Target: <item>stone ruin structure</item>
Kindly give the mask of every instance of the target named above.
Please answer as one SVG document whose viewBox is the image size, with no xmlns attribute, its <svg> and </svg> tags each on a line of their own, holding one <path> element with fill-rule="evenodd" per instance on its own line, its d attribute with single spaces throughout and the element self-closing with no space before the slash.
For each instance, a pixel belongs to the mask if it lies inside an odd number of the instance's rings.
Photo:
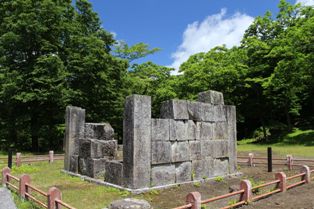
<svg viewBox="0 0 314 209">
<path fill-rule="evenodd" d="M 172 100 L 163 102 L 160 109 L 160 118 L 151 118 L 151 97 L 140 95 L 132 95 L 126 98 L 124 113 L 123 130 L 123 161 L 116 160 L 117 142 L 114 138 L 114 131 L 109 123 L 85 123 L 85 110 L 78 107 L 67 107 L 66 113 L 65 162 L 64 170 L 92 177 L 103 176 L 105 182 L 134 190 L 139 189 L 171 185 L 209 178 L 216 176 L 225 176 L 236 172 L 236 111 L 235 106 L 224 105 L 223 94 L 215 91 L 199 92 L 198 101 Z"/>
</svg>

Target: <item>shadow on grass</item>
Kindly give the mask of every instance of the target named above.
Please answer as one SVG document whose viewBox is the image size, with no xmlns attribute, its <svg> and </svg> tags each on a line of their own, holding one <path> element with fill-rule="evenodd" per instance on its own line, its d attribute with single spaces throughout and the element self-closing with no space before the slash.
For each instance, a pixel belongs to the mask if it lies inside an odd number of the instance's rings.
<svg viewBox="0 0 314 209">
<path fill-rule="evenodd" d="M 302 131 L 290 134 L 289 134 L 280 142 L 283 144 L 291 145 L 294 144 L 309 146 L 314 146 L 314 130 L 308 130 L 306 131 Z"/>
</svg>

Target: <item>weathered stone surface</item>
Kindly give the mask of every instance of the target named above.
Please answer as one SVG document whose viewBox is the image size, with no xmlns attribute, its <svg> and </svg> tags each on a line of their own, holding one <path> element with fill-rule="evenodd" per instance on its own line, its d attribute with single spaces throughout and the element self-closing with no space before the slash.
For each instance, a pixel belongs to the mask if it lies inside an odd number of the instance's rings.
<svg viewBox="0 0 314 209">
<path fill-rule="evenodd" d="M 213 139 L 213 123 L 206 122 L 202 122 L 200 125 L 200 139 L 203 140 L 209 140 Z"/>
<path fill-rule="evenodd" d="M 152 186 L 157 186 L 171 184 L 175 183 L 176 172 L 175 165 L 160 165 L 162 166 L 158 166 L 152 167 L 151 187 Z"/>
<path fill-rule="evenodd" d="M 90 170 L 88 162 L 88 159 L 86 158 L 79 158 L 79 165 L 78 169 L 80 174 L 85 175 L 89 176 L 88 175 Z"/>
<path fill-rule="evenodd" d="M 68 106 L 67 105 L 66 112 L 66 120 L 65 122 L 66 126 L 65 137 L 64 148 L 65 152 L 64 167 L 65 170 L 70 170 L 71 164 L 70 166 L 71 159 L 70 159 L 72 155 L 78 155 L 79 151 L 79 139 L 83 138 L 84 136 L 85 111 L 84 109 L 78 107 Z"/>
<path fill-rule="evenodd" d="M 105 164 L 105 181 L 111 183 L 118 185 L 123 185 L 123 163 L 122 163 L 118 161 L 107 161 Z"/>
<path fill-rule="evenodd" d="M 70 166 L 69 171 L 76 173 L 78 172 L 78 163 L 79 163 L 78 159 L 78 155 L 72 155 L 70 158 Z"/>
<path fill-rule="evenodd" d="M 198 95 L 198 101 L 201 102 L 208 103 L 216 105 L 222 105 L 224 104 L 224 100 L 223 95 L 222 93 L 217 91 L 209 90 L 210 91 L 200 92 Z"/>
<path fill-rule="evenodd" d="M 176 119 L 181 119 L 185 120 L 189 119 L 189 117 L 187 105 L 187 101 L 185 100 L 170 100 L 163 102 L 161 105 L 160 114 L 161 112 L 161 118 Z"/>
<path fill-rule="evenodd" d="M 201 141 L 189 141 L 190 157 L 191 160 L 198 160 L 202 159 Z"/>
<path fill-rule="evenodd" d="M 211 170 L 210 168 L 210 175 L 213 176 L 220 176 L 227 175 L 229 172 L 229 163 L 227 158 L 222 158 L 220 159 L 214 159 L 213 162 L 213 166 Z"/>
<path fill-rule="evenodd" d="M 117 200 L 111 203 L 109 207 L 109 209 L 153 209 L 147 201 L 143 200 L 142 200 L 127 198 L 128 199 L 118 200 Z"/>
<path fill-rule="evenodd" d="M 169 141 L 153 141 L 152 144 L 152 164 L 159 164 L 166 163 L 170 163 L 172 158 L 170 157 L 172 157 L 171 150 L 172 152 L 171 146 L 171 142 Z"/>
<path fill-rule="evenodd" d="M 174 120 L 170 120 L 170 140 L 173 141 L 183 141 L 188 140 L 188 122 L 179 120 L 179 121 Z"/>
<path fill-rule="evenodd" d="M 152 135 L 152 141 L 167 141 L 169 140 L 170 128 L 170 124 L 169 119 L 152 119 L 151 125 L 152 127 L 151 133 Z"/>
<path fill-rule="evenodd" d="M 80 157 L 87 158 L 101 158 L 106 157 L 111 159 L 115 157 L 117 152 L 117 141 L 115 140 L 105 141 L 93 139 L 82 139 L 84 140 L 80 140 L 80 146 L 79 153 Z"/>
<path fill-rule="evenodd" d="M 236 171 L 237 161 L 237 147 L 236 149 L 237 144 L 237 140 L 236 121 L 236 107 L 234 106 L 224 106 L 225 111 L 227 120 L 228 132 L 228 139 L 229 147 L 228 145 L 229 161 L 229 168 L 231 173 L 233 173 Z"/>
<path fill-rule="evenodd" d="M 105 172 L 105 164 L 107 160 L 103 158 L 101 159 L 96 159 L 88 158 L 82 163 L 84 163 L 83 165 L 85 174 L 83 175 L 86 175 L 90 177 L 95 178 L 99 176 L 103 176 Z"/>
<path fill-rule="evenodd" d="M 187 181 L 191 181 L 191 172 L 192 166 L 191 162 L 184 162 L 182 163 L 181 163 L 177 165 L 176 166 L 176 183 L 187 182 Z"/>
<path fill-rule="evenodd" d="M 114 136 L 114 130 L 109 123 L 85 123 L 85 138 L 88 138 L 102 140 L 113 140 Z"/>
<path fill-rule="evenodd" d="M 214 118 L 210 121 L 218 122 L 222 122 L 226 121 L 226 112 L 224 106 L 225 105 L 215 105 L 214 108 Z"/>
<path fill-rule="evenodd" d="M 222 139 L 227 140 L 228 138 L 228 126 L 227 122 L 216 122 L 215 124 L 214 122 L 213 129 L 213 139 L 216 140 Z"/>
<path fill-rule="evenodd" d="M 149 187 L 150 183 L 151 159 L 151 97 L 147 96 L 137 95 L 133 95 L 126 98 L 124 113 L 123 130 L 123 154 L 124 170 L 123 168 L 125 182 L 127 187 L 135 189 L 138 188 Z"/>
<path fill-rule="evenodd" d="M 192 120 L 188 120 L 187 133 L 187 139 L 191 140 L 195 140 L 197 137 L 198 132 L 196 123 Z"/>
<path fill-rule="evenodd" d="M 206 157 L 211 157 L 215 158 L 228 157 L 228 141 L 226 140 L 205 140 L 201 142 L 202 144 L 202 154 L 203 158 Z"/>
<path fill-rule="evenodd" d="M 210 165 L 208 161 L 204 159 L 200 160 L 193 160 L 192 163 L 192 172 L 191 170 L 192 176 L 192 180 L 199 180 L 204 179 L 209 177 L 209 167 Z"/>
<path fill-rule="evenodd" d="M 185 142 L 176 142 L 172 143 L 172 162 L 178 162 L 189 161 L 190 159 L 190 152 L 189 145 L 188 141 L 183 141 Z"/>
</svg>

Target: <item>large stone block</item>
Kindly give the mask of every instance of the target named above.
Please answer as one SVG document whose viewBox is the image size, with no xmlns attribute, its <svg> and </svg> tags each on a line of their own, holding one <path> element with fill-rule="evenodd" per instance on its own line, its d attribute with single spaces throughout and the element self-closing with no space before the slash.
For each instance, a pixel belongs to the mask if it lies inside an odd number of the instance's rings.
<svg viewBox="0 0 314 209">
<path fill-rule="evenodd" d="M 175 183 L 176 174 L 176 170 L 175 165 L 160 165 L 162 166 L 158 166 L 152 167 L 152 173 L 151 182 L 151 186 L 157 186 L 171 184 Z"/>
<path fill-rule="evenodd" d="M 170 124 L 169 119 L 152 119 L 151 125 L 152 127 L 151 133 L 152 135 L 152 141 L 167 141 L 169 140 L 170 128 Z"/>
<path fill-rule="evenodd" d="M 152 144 L 152 164 L 159 164 L 166 163 L 170 163 L 172 158 L 171 151 L 171 142 L 169 141 L 153 141 Z"/>
<path fill-rule="evenodd" d="M 123 163 L 122 163 L 118 161 L 107 161 L 105 165 L 105 181 L 111 183 L 118 185 L 123 185 Z"/>
<path fill-rule="evenodd" d="M 106 157 L 111 159 L 115 157 L 117 152 L 117 141 L 115 140 L 105 141 L 93 139 L 83 139 L 85 140 L 80 140 L 80 148 L 79 153 L 80 157 L 87 158 L 101 158 Z"/>
<path fill-rule="evenodd" d="M 187 103 L 189 118 L 190 120 L 199 121 L 206 121 L 207 114 L 212 110 L 212 105 L 204 103 L 191 101 L 188 101 Z M 205 113 L 205 112 L 207 112 L 206 116 Z"/>
<path fill-rule="evenodd" d="M 228 139 L 229 147 L 228 145 L 229 160 L 229 164 L 230 172 L 233 173 L 236 171 L 237 159 L 237 147 L 236 149 L 237 144 L 237 140 L 236 121 L 236 107 L 234 106 L 224 106 L 228 127 Z"/>
<path fill-rule="evenodd" d="M 223 140 L 227 140 L 228 138 L 228 126 L 227 122 L 217 122 L 213 124 L 213 138 L 214 140 L 218 140 L 222 139 Z"/>
<path fill-rule="evenodd" d="M 213 165 L 211 169 L 209 171 L 211 176 L 220 176 L 227 175 L 229 172 L 229 162 L 227 158 L 223 158 L 219 159 L 214 159 L 213 161 Z"/>
<path fill-rule="evenodd" d="M 114 138 L 114 130 L 109 123 L 85 123 L 85 138 L 88 138 L 102 140 L 113 140 Z"/>
<path fill-rule="evenodd" d="M 191 160 L 198 160 L 202 159 L 201 141 L 189 141 L 190 157 Z"/>
<path fill-rule="evenodd" d="M 198 135 L 197 137 L 198 131 L 197 126 L 195 122 L 192 120 L 188 120 L 187 133 L 187 137 L 189 140 L 193 140 L 197 139 Z"/>
<path fill-rule="evenodd" d="M 224 104 L 224 100 L 223 95 L 222 93 L 217 91 L 209 90 L 210 91 L 200 92 L 198 95 L 198 101 L 201 102 L 208 103 L 216 105 L 222 105 Z"/>
<path fill-rule="evenodd" d="M 203 158 L 206 157 L 219 158 L 224 157 L 228 157 L 228 141 L 224 140 L 205 140 L 201 142 L 202 144 L 202 154 Z"/>
<path fill-rule="evenodd" d="M 214 116 L 212 120 L 210 121 L 218 122 L 222 122 L 226 121 L 226 112 L 224 106 L 225 105 L 215 105 L 214 108 Z"/>
<path fill-rule="evenodd" d="M 84 138 L 84 134 L 85 114 L 85 110 L 79 107 L 67 106 L 66 111 L 66 118 L 65 125 L 66 127 L 65 134 L 64 151 L 65 149 L 64 168 L 66 170 L 70 170 L 70 166 L 71 156 L 76 155 L 78 155 L 79 151 L 79 139 Z"/>
<path fill-rule="evenodd" d="M 193 160 L 192 163 L 192 172 L 191 170 L 192 176 L 192 180 L 199 180 L 204 179 L 209 177 L 209 163 L 204 159 L 200 160 Z"/>
<path fill-rule="evenodd" d="M 98 177 L 102 176 L 103 177 L 105 173 L 105 167 L 107 160 L 108 159 L 102 158 L 100 159 L 91 159 L 91 161 L 92 165 L 91 165 L 94 177 Z"/>
<path fill-rule="evenodd" d="M 70 166 L 69 171 L 76 173 L 78 173 L 78 167 L 79 159 L 78 155 L 72 155 L 70 159 Z"/>
<path fill-rule="evenodd" d="M 183 141 L 185 142 L 176 142 L 172 143 L 172 162 L 178 162 L 189 161 L 190 159 L 190 152 L 189 145 L 188 141 Z"/>
<path fill-rule="evenodd" d="M 170 120 L 170 140 L 173 141 L 183 141 L 188 140 L 188 122 L 180 120 L 178 121 L 174 120 Z"/>
<path fill-rule="evenodd" d="M 203 140 L 209 140 L 213 139 L 213 123 L 206 122 L 202 122 L 200 125 L 200 139 Z"/>
<path fill-rule="evenodd" d="M 88 162 L 88 159 L 86 158 L 79 158 L 79 164 L 78 169 L 80 174 L 88 176 L 90 169 Z"/>
<path fill-rule="evenodd" d="M 187 181 L 191 181 L 191 172 L 192 168 L 190 167 L 192 167 L 191 162 L 182 162 L 184 163 L 177 164 L 176 167 L 176 183 L 187 182 Z"/>
<path fill-rule="evenodd" d="M 150 183 L 151 173 L 150 175 L 151 167 L 151 97 L 147 96 L 137 95 L 133 95 L 126 98 L 124 113 L 123 130 L 123 157 L 124 167 L 123 169 L 125 182 L 127 187 L 134 189 L 140 188 L 149 187 Z"/>
<path fill-rule="evenodd" d="M 160 114 L 162 119 L 163 118 L 173 119 L 188 120 L 189 118 L 189 116 L 187 106 L 187 101 L 185 100 L 170 100 L 163 102 L 161 105 Z"/>
</svg>

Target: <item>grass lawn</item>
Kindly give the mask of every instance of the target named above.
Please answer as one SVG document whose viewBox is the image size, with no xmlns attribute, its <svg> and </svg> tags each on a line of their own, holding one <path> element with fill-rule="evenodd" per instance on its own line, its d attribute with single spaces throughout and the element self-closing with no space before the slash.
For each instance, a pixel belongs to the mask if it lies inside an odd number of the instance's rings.
<svg viewBox="0 0 314 209">
<path fill-rule="evenodd" d="M 271 146 L 274 153 L 279 156 L 286 156 L 288 153 L 296 157 L 301 157 L 314 158 L 314 130 L 307 130 L 303 131 L 296 128 L 292 133 L 288 134 L 281 139 L 280 139 L 275 143 L 270 144 L 266 144 L 256 143 L 253 139 L 249 139 L 238 141 L 238 145 L 237 149 L 240 154 L 244 153 L 253 152 L 263 153 L 266 157 L 267 151 L 267 147 Z"/>
</svg>

